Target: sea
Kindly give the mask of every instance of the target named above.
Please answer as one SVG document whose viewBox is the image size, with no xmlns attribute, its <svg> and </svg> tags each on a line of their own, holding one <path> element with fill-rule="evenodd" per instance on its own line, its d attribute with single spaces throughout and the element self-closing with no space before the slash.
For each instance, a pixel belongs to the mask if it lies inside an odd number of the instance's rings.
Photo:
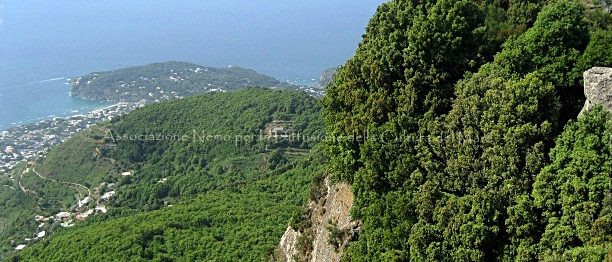
<svg viewBox="0 0 612 262">
<path fill-rule="evenodd" d="M 314 85 L 323 70 L 341 65 L 353 55 L 367 24 L 383 0 L 184 0 L 180 1 L 160 0 L 57 0 L 51 1 L 29 0 L 2 0 L 0 4 L 0 131 L 16 126 L 53 118 L 80 114 L 111 105 L 109 102 L 91 101 L 69 96 L 70 87 L 66 82 L 71 78 L 93 72 L 166 61 L 187 61 L 207 66 L 222 67 L 233 65 L 252 69 L 293 84 Z"/>
</svg>

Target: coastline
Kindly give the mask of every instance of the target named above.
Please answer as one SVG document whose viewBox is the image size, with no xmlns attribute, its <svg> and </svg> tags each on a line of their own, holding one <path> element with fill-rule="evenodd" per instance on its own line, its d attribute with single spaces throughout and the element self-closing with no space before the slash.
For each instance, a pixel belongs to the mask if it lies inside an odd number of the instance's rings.
<svg viewBox="0 0 612 262">
<path fill-rule="evenodd" d="M 5 110 L 0 114 L 0 132 L 8 130 L 16 127 L 33 124 L 58 117 L 67 118 L 71 117 L 77 114 L 86 114 L 93 111 L 102 109 L 117 104 L 113 101 L 91 100 L 86 100 L 80 97 L 70 97 L 67 92 L 50 90 L 45 89 L 63 89 L 63 85 L 60 86 L 49 83 L 44 86 L 40 87 L 39 94 L 32 96 L 32 98 L 22 99 L 13 99 L 8 96 L 0 97 L 0 101 L 5 102 L 1 109 Z M 47 92 L 52 92 L 52 94 L 46 95 Z M 37 90 L 29 90 L 33 92 Z"/>
<path fill-rule="evenodd" d="M 28 118 L 28 123 L 10 126 L 6 129 L 0 130 L 0 174 L 5 173 L 21 162 L 33 160 L 52 147 L 56 146 L 65 141 L 77 133 L 82 131 L 99 122 L 110 121 L 114 116 L 122 115 L 147 104 L 183 98 L 174 92 L 166 94 L 157 86 L 158 96 L 154 96 L 153 92 L 149 92 L 149 96 L 136 102 L 129 101 L 113 101 L 85 98 L 70 90 L 68 96 L 86 101 L 96 101 L 100 103 L 113 103 L 104 107 L 81 113 L 76 109 L 69 110 L 74 114 L 69 114 L 65 111 L 60 116 L 50 115 L 32 121 Z M 280 86 L 268 88 L 302 91 L 314 97 L 322 97 L 326 91 L 322 88 L 307 86 L 295 86 L 281 82 Z M 209 89 L 205 92 L 226 92 L 221 89 Z M 68 80 L 67 84 L 72 86 L 72 80 L 67 78 L 56 78 Z"/>
<path fill-rule="evenodd" d="M 21 162 L 32 160 L 36 158 L 47 150 L 65 141 L 77 133 L 82 131 L 97 123 L 108 121 L 117 116 L 125 114 L 135 109 L 145 105 L 147 101 L 141 101 L 137 102 L 118 102 L 112 105 L 97 109 L 86 113 L 63 117 L 57 117 L 23 125 L 14 126 L 0 132 L 0 174 L 5 173 Z"/>
</svg>

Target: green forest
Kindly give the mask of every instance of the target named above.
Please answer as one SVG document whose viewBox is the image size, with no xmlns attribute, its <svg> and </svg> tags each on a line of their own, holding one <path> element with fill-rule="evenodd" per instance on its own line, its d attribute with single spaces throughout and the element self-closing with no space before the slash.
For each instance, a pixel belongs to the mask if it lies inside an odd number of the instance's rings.
<svg viewBox="0 0 612 262">
<path fill-rule="evenodd" d="M 370 23 L 356 54 L 339 71 L 324 100 L 324 109 L 328 135 L 347 137 L 365 133 L 375 138 L 363 142 L 347 139 L 328 141 L 324 147 L 330 160 L 327 166 L 335 179 L 349 182 L 355 195 L 354 217 L 365 224 L 357 241 L 351 243 L 344 255 L 344 261 L 612 261 L 611 201 L 611 167 L 610 113 L 599 108 L 576 120 L 584 102 L 582 72 L 594 66 L 612 66 L 612 46 L 609 15 L 585 2 L 567 1 L 441 1 L 392 1 L 382 5 Z"/>
<path fill-rule="evenodd" d="M 301 135 L 314 137 L 324 131 L 319 102 L 305 93 L 294 91 L 276 91 L 260 88 L 249 88 L 239 91 L 224 93 L 213 93 L 148 106 L 104 124 L 99 125 L 55 148 L 32 166 L 46 177 L 60 181 L 85 184 L 90 187 L 105 182 L 118 184 L 117 196 L 107 202 L 109 213 L 96 215 L 70 228 L 61 228 L 54 224 L 55 235 L 6 259 L 18 261 L 145 261 L 262 261 L 272 252 L 285 229 L 292 214 L 296 213 L 305 202 L 311 189 L 312 178 L 323 173 L 324 156 L 316 140 L 270 137 L 267 128 L 273 121 L 284 121 L 284 128 L 298 130 Z M 19 200 L 34 206 L 37 201 L 56 201 L 42 206 L 67 211 L 62 204 L 74 201 L 75 189 L 50 187 L 54 184 L 41 181 L 46 188 L 36 187 L 37 183 L 23 185 L 37 193 L 32 196 L 25 194 L 11 195 Z M 28 225 L 37 225 L 32 220 L 36 214 L 51 215 L 51 211 L 44 213 L 38 207 L 22 204 L 21 218 L 9 225 L 18 232 L 5 231 L 14 240 L 27 236 Z M 121 138 L 145 134 L 160 134 L 170 139 L 160 140 L 154 139 L 122 140 Z M 206 135 L 223 135 L 213 140 L 206 140 Z M 124 171 L 132 172 L 133 176 L 121 176 Z M 4 206 L 13 207 L 18 204 L 7 202 Z M 36 180 L 36 175 L 29 174 L 25 176 Z M 181 134 L 181 140 L 169 134 Z M 224 135 L 232 135 L 228 141 Z"/>
<path fill-rule="evenodd" d="M 354 197 L 351 216 L 364 224 L 343 250 L 342 261 L 449 261 L 522 261 L 612 261 L 612 114 L 601 105 L 582 113 L 585 102 L 583 72 L 595 66 L 612 67 L 612 16 L 594 1 L 544 0 L 393 0 L 381 5 L 368 25 L 354 56 L 338 69 L 321 100 L 297 91 L 279 91 L 256 87 L 230 92 L 215 92 L 146 106 L 98 125 L 51 150 L 45 157 L 27 165 L 50 179 L 83 184 L 89 189 L 103 183 L 116 184 L 118 194 L 105 203 L 109 212 L 91 217 L 69 228 L 56 227 L 52 235 L 19 252 L 8 252 L 29 232 L 35 232 L 34 213 L 63 211 L 74 194 L 84 194 L 79 187 L 67 191 L 20 166 L 13 172 L 28 189 L 50 196 L 46 202 L 31 194 L 12 194 L 19 185 L 0 186 L 0 234 L 8 240 L 0 241 L 7 261 L 272 261 L 284 230 L 320 195 L 323 178 L 329 176 L 333 182 L 348 182 Z M 279 129 L 285 134 L 300 134 L 301 140 L 272 133 Z"/>
</svg>

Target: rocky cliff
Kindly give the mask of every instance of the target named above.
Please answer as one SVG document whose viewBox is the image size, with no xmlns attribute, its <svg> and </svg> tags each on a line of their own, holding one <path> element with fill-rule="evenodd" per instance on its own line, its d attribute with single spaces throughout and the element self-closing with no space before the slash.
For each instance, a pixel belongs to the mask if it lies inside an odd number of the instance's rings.
<svg viewBox="0 0 612 262">
<path fill-rule="evenodd" d="M 317 87 L 323 89 L 325 89 L 329 83 L 330 84 L 332 82 L 337 73 L 337 68 L 330 68 L 322 72 L 322 73 L 318 82 L 317 83 Z"/>
<path fill-rule="evenodd" d="M 348 184 L 344 183 L 333 184 L 326 178 L 323 185 L 326 192 L 322 198 L 310 202 L 304 216 L 304 221 L 307 226 L 299 228 L 289 226 L 282 238 L 276 256 L 277 260 L 292 262 L 306 261 L 317 262 L 339 262 L 345 248 L 349 244 L 350 240 L 356 237 L 361 227 L 361 223 L 352 219 L 350 213 L 353 203 L 353 195 Z"/>
<path fill-rule="evenodd" d="M 594 67 L 584 72 L 584 92 L 586 99 L 584 107 L 581 114 L 599 104 L 603 105 L 603 107 L 612 112 L 612 68 L 598 67 Z"/>
</svg>

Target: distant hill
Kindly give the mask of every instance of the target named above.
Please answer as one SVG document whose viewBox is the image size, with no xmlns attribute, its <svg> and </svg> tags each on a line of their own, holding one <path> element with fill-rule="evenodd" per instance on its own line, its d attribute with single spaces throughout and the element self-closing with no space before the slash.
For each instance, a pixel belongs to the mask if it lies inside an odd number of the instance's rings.
<svg viewBox="0 0 612 262">
<path fill-rule="evenodd" d="M 232 66 L 225 68 L 209 67 L 186 62 L 172 62 L 157 63 L 102 72 L 94 72 L 87 75 L 75 78 L 70 81 L 71 89 L 71 95 L 93 100 L 122 101 L 131 102 L 145 100 L 149 102 L 156 102 L 192 96 L 213 91 L 234 91 L 251 86 L 255 86 L 286 90 L 304 90 L 317 97 L 317 91 L 311 88 L 296 86 L 281 82 L 275 78 L 258 73 L 253 70 Z"/>
</svg>

